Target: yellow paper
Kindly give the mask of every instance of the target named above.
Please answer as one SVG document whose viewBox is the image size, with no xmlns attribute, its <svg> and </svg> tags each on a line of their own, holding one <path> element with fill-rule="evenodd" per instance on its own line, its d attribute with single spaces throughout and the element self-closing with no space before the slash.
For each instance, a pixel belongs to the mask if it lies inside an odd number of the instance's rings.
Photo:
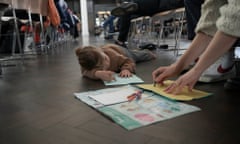
<svg viewBox="0 0 240 144">
<path fill-rule="evenodd" d="M 159 84 L 157 84 L 154 88 L 153 84 L 142 84 L 136 85 L 137 87 L 154 92 L 162 96 L 164 96 L 171 99 L 175 100 L 186 101 L 190 101 L 190 100 L 202 98 L 208 96 L 212 94 L 210 93 L 209 93 L 202 91 L 194 89 L 192 91 L 188 91 L 187 87 L 184 88 L 181 93 L 176 95 L 172 94 L 171 94 L 164 92 L 164 89 L 174 81 L 167 80 L 165 81 L 164 82 L 164 86 L 162 86 Z"/>
</svg>

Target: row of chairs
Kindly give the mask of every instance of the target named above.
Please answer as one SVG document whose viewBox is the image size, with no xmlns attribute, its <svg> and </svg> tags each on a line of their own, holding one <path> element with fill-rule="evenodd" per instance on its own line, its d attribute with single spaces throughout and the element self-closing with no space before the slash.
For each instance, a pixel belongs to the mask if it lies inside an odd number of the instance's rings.
<svg viewBox="0 0 240 144">
<path fill-rule="evenodd" d="M 14 29 L 12 34 L 13 42 L 11 50 L 11 54 L 6 56 L 6 55 L 0 56 L 0 76 L 2 73 L 2 68 L 7 65 L 5 63 L 9 61 L 14 61 L 15 63 L 19 63 L 23 64 L 25 60 L 29 58 L 29 57 L 36 58 L 37 54 L 46 54 L 50 52 L 55 52 L 56 48 L 65 47 L 69 46 L 68 42 L 69 42 L 71 38 L 69 34 L 59 31 L 59 29 L 54 27 L 44 27 L 43 19 L 46 18 L 48 10 L 47 11 L 48 5 L 48 0 L 0 0 L 0 29 L 1 27 L 3 18 L 8 18 L 14 20 Z M 26 25 L 29 29 L 24 33 L 24 41 L 22 42 L 20 37 L 21 37 L 18 25 L 19 20 L 24 21 Z M 33 41 L 37 38 L 34 29 L 37 23 L 40 30 L 40 42 L 37 44 Z M 19 53 L 16 53 L 16 46 L 20 47 L 19 48 Z M 25 47 L 31 48 L 27 51 L 23 51 Z M 28 41 L 30 41 L 31 45 L 29 45 Z M 48 36 L 48 41 L 46 40 Z M 1 28 L 0 31 L 1 34 Z"/>
<path fill-rule="evenodd" d="M 174 55 L 178 56 L 181 49 L 180 46 L 180 40 L 182 36 L 183 32 L 183 29 L 186 24 L 185 15 L 185 8 L 177 8 L 179 9 L 175 9 L 158 13 L 152 16 L 153 17 L 145 16 L 141 17 L 131 20 L 131 24 L 130 31 L 128 37 L 128 44 L 132 47 L 138 47 L 143 44 L 150 43 L 156 44 L 158 47 L 162 47 L 166 50 L 175 52 L 174 53 Z"/>
</svg>

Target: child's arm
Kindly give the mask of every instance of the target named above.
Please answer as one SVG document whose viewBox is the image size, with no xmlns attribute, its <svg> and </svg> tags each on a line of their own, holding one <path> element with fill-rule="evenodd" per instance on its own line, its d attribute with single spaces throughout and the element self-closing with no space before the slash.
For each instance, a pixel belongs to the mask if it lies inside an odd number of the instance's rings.
<svg viewBox="0 0 240 144">
<path fill-rule="evenodd" d="M 122 77 L 128 77 L 132 76 L 132 73 L 135 73 L 136 66 L 134 61 L 130 58 L 126 56 L 126 55 L 121 49 L 114 45 L 108 44 L 103 47 L 105 53 L 109 56 L 111 62 L 111 69 L 115 71 L 115 72 L 119 72 L 120 69 L 120 73 L 119 76 Z"/>
<path fill-rule="evenodd" d="M 110 71 L 103 70 L 99 70 L 95 72 L 95 76 L 100 79 L 104 81 L 110 81 L 115 80 L 114 76 L 114 72 Z"/>
<path fill-rule="evenodd" d="M 121 77 L 131 77 L 132 75 L 132 74 L 129 70 L 125 69 L 121 71 L 119 75 Z"/>
<path fill-rule="evenodd" d="M 82 72 L 83 76 L 87 77 L 91 79 L 100 80 L 98 79 L 105 81 L 110 81 L 114 80 L 114 72 L 105 70 L 99 70 L 95 69 L 90 71 L 88 70 L 82 70 Z"/>
<path fill-rule="evenodd" d="M 135 73 L 136 67 L 136 66 L 135 62 L 131 59 L 124 56 L 122 56 L 122 59 L 120 56 L 120 61 L 121 65 L 120 70 L 121 68 L 120 74 L 119 76 L 123 77 L 127 77 L 132 76 L 132 73 Z"/>
</svg>

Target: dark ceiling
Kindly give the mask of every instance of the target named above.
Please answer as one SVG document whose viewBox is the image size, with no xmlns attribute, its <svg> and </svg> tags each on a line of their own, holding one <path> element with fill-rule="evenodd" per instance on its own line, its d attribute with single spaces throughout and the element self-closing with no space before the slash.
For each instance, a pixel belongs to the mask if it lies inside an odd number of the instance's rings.
<svg viewBox="0 0 240 144">
<path fill-rule="evenodd" d="M 116 0 L 92 0 L 96 3 L 94 4 L 115 4 L 116 2 Z"/>
</svg>

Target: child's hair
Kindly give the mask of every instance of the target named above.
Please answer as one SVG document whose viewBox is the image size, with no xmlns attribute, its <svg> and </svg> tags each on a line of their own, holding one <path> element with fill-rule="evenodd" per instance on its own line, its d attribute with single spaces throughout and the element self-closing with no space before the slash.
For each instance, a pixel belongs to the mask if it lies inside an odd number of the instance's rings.
<svg viewBox="0 0 240 144">
<path fill-rule="evenodd" d="M 79 64 L 84 68 L 88 70 L 92 70 L 94 68 L 101 67 L 101 65 L 103 62 L 103 55 L 102 57 L 100 50 L 99 52 L 98 48 L 91 46 L 86 46 L 82 48 L 77 48 L 75 52 L 78 58 Z"/>
</svg>

